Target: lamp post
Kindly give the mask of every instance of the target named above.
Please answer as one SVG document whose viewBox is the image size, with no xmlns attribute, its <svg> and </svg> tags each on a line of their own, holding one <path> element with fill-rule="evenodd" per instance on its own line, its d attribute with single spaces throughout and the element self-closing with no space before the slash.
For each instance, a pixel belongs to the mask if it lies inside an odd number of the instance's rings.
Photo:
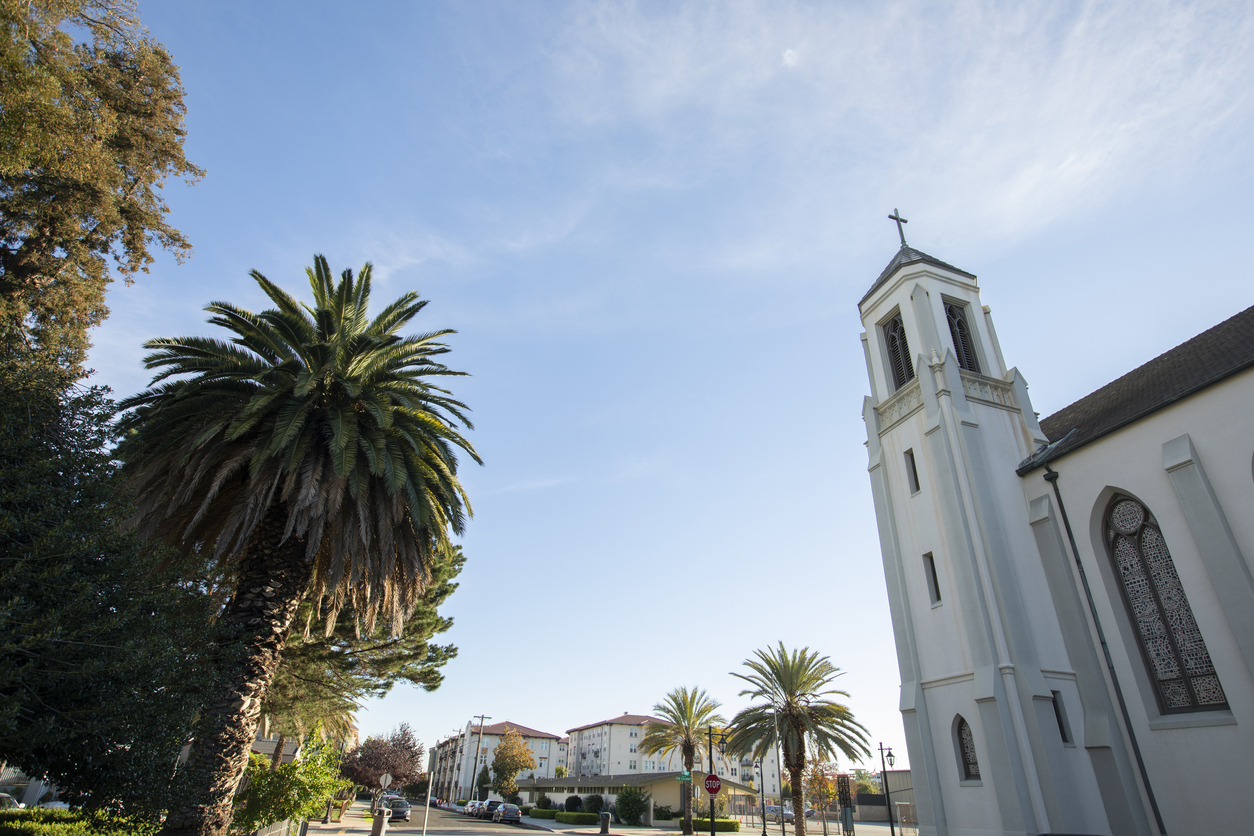
<svg viewBox="0 0 1254 836">
<path fill-rule="evenodd" d="M 765 786 L 763 760 L 759 759 L 755 764 L 758 771 L 761 796 L 761 806 L 760 810 L 762 819 L 762 836 L 768 836 L 767 831 L 765 806 Z"/>
<path fill-rule="evenodd" d="M 708 749 L 709 775 L 716 774 L 714 770 L 713 753 L 717 737 L 717 743 L 721 757 L 725 754 L 728 735 L 724 733 L 715 734 L 715 730 L 712 725 L 708 727 L 709 742 Z M 715 795 L 710 795 L 710 836 L 715 836 Z"/>
<path fill-rule="evenodd" d="M 890 836 L 895 836 L 894 821 L 890 795 L 884 762 L 886 756 L 888 766 L 892 766 L 894 762 L 894 757 L 890 746 L 886 749 L 881 742 L 879 748 L 881 759 L 882 769 L 881 773 L 890 827 Z"/>
</svg>

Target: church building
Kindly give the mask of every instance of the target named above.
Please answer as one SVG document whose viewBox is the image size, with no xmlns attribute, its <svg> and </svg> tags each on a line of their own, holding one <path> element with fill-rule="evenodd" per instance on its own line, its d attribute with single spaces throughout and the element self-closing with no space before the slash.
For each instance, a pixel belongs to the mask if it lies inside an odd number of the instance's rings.
<svg viewBox="0 0 1254 836">
<path fill-rule="evenodd" d="M 907 739 L 920 834 L 1163 834 L 1242 833 L 1254 831 L 1254 555 L 1254 308 L 1249 308 L 1041 421 L 1033 410 L 1024 376 L 1003 358 L 989 308 L 982 305 L 977 277 L 907 245 L 902 246 L 859 303 L 871 393 L 864 404 L 870 475 L 901 678 L 900 706 Z"/>
</svg>

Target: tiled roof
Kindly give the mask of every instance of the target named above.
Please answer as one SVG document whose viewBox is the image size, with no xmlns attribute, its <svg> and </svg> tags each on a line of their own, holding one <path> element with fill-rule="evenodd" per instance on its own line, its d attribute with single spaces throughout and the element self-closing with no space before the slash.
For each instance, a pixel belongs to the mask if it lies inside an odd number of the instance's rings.
<svg viewBox="0 0 1254 836">
<path fill-rule="evenodd" d="M 570 729 L 566 730 L 570 733 L 584 730 L 604 725 L 614 724 L 625 725 L 635 725 L 640 726 L 650 722 L 664 722 L 656 718 L 646 715 L 638 715 L 626 713 L 618 717 L 605 720 Z"/>
<path fill-rule="evenodd" d="M 1038 452 L 1019 466 L 1021 475 L 1246 369 L 1254 367 L 1254 306 L 1163 354 L 1039 422 L 1046 437 L 1054 440 L 1054 445 Z"/>
<path fill-rule="evenodd" d="M 928 254 L 908 246 L 902 246 L 897 252 L 858 304 L 864 302 L 900 268 L 909 264 L 920 263 L 930 264 L 972 279 L 976 279 L 975 275 L 940 260 Z"/>
<path fill-rule="evenodd" d="M 558 735 L 532 729 L 510 721 L 505 721 L 500 723 L 483 726 L 483 734 L 502 736 L 510 729 L 517 731 L 523 738 L 546 738 L 556 740 L 560 739 Z M 480 730 L 479 725 L 471 725 L 471 735 L 478 735 Z"/>
<path fill-rule="evenodd" d="M 561 778 L 517 779 L 517 783 L 520 788 L 550 789 L 566 787 L 582 788 L 587 787 L 613 787 L 649 784 L 661 781 L 674 781 L 681 773 L 677 771 L 668 772 L 648 772 L 593 776 L 568 776 Z M 753 788 L 730 779 L 724 776 L 721 780 L 722 786 L 743 791 L 756 792 Z M 707 773 L 703 770 L 693 768 L 693 787 L 701 786 Z"/>
</svg>

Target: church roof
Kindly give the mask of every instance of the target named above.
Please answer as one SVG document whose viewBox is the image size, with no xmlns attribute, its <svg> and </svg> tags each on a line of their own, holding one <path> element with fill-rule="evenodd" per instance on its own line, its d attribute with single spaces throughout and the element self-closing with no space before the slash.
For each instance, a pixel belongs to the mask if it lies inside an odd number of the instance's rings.
<svg viewBox="0 0 1254 836">
<path fill-rule="evenodd" d="M 907 245 L 903 245 L 894 256 L 858 304 L 864 302 L 900 268 L 910 264 L 919 263 L 930 264 L 972 279 L 976 279 L 975 275 L 967 272 Z"/>
<path fill-rule="evenodd" d="M 1056 446 L 1039 452 L 1019 466 L 1021 475 L 1240 372 L 1254 366 L 1254 306 L 1244 311 L 1161 355 L 1039 422 L 1046 437 L 1055 440 Z"/>
</svg>

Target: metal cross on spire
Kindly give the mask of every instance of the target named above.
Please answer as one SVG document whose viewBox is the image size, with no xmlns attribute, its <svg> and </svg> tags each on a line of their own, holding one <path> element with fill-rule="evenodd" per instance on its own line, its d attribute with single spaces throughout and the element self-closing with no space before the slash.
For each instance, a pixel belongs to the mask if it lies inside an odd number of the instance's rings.
<svg viewBox="0 0 1254 836">
<path fill-rule="evenodd" d="M 889 219 L 896 221 L 901 242 L 901 247 L 905 248 L 907 245 L 902 225 L 909 222 L 907 220 L 901 217 L 898 209 L 894 208 L 894 213 L 889 215 Z"/>
</svg>

